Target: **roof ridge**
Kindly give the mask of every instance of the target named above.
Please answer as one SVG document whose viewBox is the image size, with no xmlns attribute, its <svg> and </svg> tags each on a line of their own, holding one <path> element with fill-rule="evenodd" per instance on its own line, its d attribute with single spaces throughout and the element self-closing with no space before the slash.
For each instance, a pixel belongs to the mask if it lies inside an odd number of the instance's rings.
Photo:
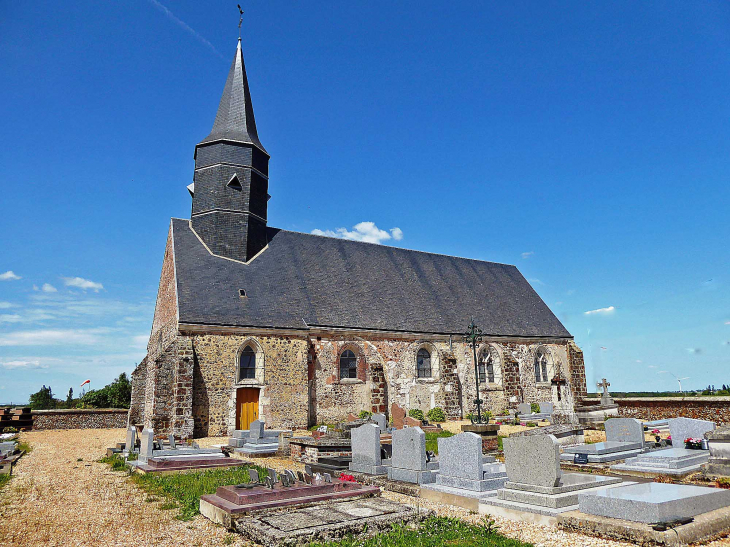
<svg viewBox="0 0 730 547">
<path fill-rule="evenodd" d="M 515 264 L 509 264 L 505 263 L 459 256 L 420 250 L 381 244 L 377 243 L 368 242 L 322 235 L 270 227 L 271 228 L 277 230 L 294 234 L 338 240 L 357 244 L 372 245 L 382 247 L 387 247 L 403 251 L 421 253 L 436 256 L 440 256 L 450 258 L 457 258 L 461 260 L 467 260 L 476 262 L 494 264 L 496 265 L 512 267 L 518 269 Z"/>
</svg>

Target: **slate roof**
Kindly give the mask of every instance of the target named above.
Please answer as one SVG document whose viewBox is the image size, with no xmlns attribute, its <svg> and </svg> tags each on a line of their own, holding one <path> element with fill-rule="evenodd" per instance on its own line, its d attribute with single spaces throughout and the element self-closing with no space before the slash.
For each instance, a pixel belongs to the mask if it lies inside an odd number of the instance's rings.
<svg viewBox="0 0 730 547">
<path fill-rule="evenodd" d="M 485 334 L 503 336 L 571 338 L 570 334 L 514 266 L 268 228 L 269 246 L 248 265 L 211 255 L 191 229 L 188 220 L 172 219 L 180 323 L 209 325 L 287 328 L 330 327 L 441 334 L 460 334 L 464 332 L 472 315 Z M 248 298 L 239 298 L 239 289 L 245 289 Z"/>
<path fill-rule="evenodd" d="M 256 145 L 261 151 L 266 152 L 258 137 L 248 82 L 242 52 L 241 43 L 239 39 L 236 53 L 229 72 L 211 133 L 198 145 L 222 140 L 239 142 Z"/>
</svg>

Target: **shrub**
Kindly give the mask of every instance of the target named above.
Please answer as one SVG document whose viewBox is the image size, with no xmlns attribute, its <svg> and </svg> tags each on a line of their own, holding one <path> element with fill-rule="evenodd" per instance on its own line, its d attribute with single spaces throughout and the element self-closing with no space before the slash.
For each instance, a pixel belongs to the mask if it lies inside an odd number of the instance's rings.
<svg viewBox="0 0 730 547">
<path fill-rule="evenodd" d="M 446 422 L 446 417 L 445 413 L 443 409 L 439 407 L 434 407 L 428 411 L 427 416 L 428 420 L 432 422 Z"/>
<path fill-rule="evenodd" d="M 3 433 L 17 433 L 18 431 L 18 429 L 14 427 L 10 426 L 9 427 L 5 427 L 3 430 Z"/>
<path fill-rule="evenodd" d="M 361 410 L 358 416 L 360 420 L 361 419 L 368 419 L 372 417 L 372 412 L 365 410 Z"/>
<path fill-rule="evenodd" d="M 419 420 L 424 420 L 424 414 L 422 410 L 418 409 L 410 409 L 408 412 L 408 416 Z"/>
<path fill-rule="evenodd" d="M 504 409 L 501 413 L 502 416 L 509 416 L 509 414 L 510 414 L 508 409 Z"/>
<path fill-rule="evenodd" d="M 718 488 L 729 489 L 730 489 L 730 478 L 724 477 L 717 479 L 716 484 Z"/>
<path fill-rule="evenodd" d="M 540 407 L 538 403 L 530 403 L 531 411 L 531 413 L 535 414 L 540 412 Z"/>
<path fill-rule="evenodd" d="M 538 424 L 535 422 L 527 422 L 526 425 L 528 427 L 537 427 Z"/>
</svg>

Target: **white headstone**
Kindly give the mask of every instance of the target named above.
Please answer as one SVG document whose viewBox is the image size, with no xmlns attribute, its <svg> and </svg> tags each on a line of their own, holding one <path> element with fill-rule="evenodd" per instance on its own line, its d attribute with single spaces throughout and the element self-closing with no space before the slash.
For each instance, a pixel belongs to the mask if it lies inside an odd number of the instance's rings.
<svg viewBox="0 0 730 547">
<path fill-rule="evenodd" d="M 531 414 L 531 405 L 527 403 L 522 403 L 518 404 L 517 409 L 519 414 Z"/>
<path fill-rule="evenodd" d="M 255 420 L 250 424 L 249 433 L 249 439 L 259 439 L 263 438 L 264 434 L 264 422 L 259 420 Z"/>
<path fill-rule="evenodd" d="M 374 465 L 374 466 L 381 465 L 382 459 L 381 455 L 380 436 L 380 428 L 375 424 L 365 424 L 350 431 L 351 432 L 352 462 L 357 464 Z"/>
<path fill-rule="evenodd" d="M 128 426 L 125 445 L 125 449 L 129 452 L 132 452 L 135 448 L 137 432 L 136 428 L 133 426 Z"/>
<path fill-rule="evenodd" d="M 426 470 L 425 434 L 420 427 L 411 427 L 400 430 L 395 430 L 392 435 L 392 467 L 397 468 L 419 471 Z"/>
<path fill-rule="evenodd" d="M 673 443 L 673 446 L 680 446 L 688 438 L 696 438 L 703 439 L 705 434 L 716 429 L 715 422 L 681 417 L 668 420 L 668 424 Z"/>
<path fill-rule="evenodd" d="M 559 486 L 561 477 L 560 460 L 560 446 L 556 438 L 552 435 L 534 435 L 504 438 L 503 443 L 507 475 L 510 482 L 539 486 L 550 487 Z"/>
<path fill-rule="evenodd" d="M 140 436 L 140 450 L 139 459 L 145 463 L 153 454 L 154 445 L 153 447 L 154 439 L 154 430 L 145 428 L 142 432 Z"/>
<path fill-rule="evenodd" d="M 387 430 L 387 420 L 385 415 L 381 413 L 374 413 L 372 416 L 372 420 L 377 424 L 380 429 L 381 432 Z"/>
<path fill-rule="evenodd" d="M 606 441 L 638 443 L 644 444 L 644 432 L 643 425 L 639 420 L 631 418 L 612 418 L 605 421 Z"/>
<path fill-rule="evenodd" d="M 439 473 L 446 476 L 455 477 L 471 480 L 483 480 L 482 438 L 473 432 L 464 432 L 451 437 L 438 439 L 439 455 Z"/>
</svg>

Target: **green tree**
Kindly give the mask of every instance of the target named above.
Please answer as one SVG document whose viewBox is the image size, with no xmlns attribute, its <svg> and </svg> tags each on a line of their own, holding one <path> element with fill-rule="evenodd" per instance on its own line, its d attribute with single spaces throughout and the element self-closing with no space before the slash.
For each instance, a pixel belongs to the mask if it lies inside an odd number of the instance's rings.
<svg viewBox="0 0 730 547">
<path fill-rule="evenodd" d="M 69 388 L 69 390 L 66 401 L 66 407 L 68 408 L 72 408 L 73 404 L 73 388 Z"/>
<path fill-rule="evenodd" d="M 30 407 L 35 410 L 43 410 L 56 408 L 56 400 L 54 400 L 52 390 L 50 386 L 46 387 L 44 384 L 39 391 L 29 396 L 29 403 Z"/>
<path fill-rule="evenodd" d="M 84 406 L 98 408 L 129 408 L 131 403 L 131 384 L 126 373 L 122 373 L 116 380 L 104 387 L 98 390 L 91 390 L 82 397 L 81 401 Z"/>
</svg>

